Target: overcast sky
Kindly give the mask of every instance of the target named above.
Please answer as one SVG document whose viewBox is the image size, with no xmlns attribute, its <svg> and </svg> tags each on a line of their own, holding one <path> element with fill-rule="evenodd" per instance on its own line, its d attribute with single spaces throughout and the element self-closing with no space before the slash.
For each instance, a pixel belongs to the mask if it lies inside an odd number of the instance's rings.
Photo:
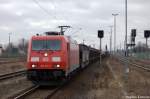
<svg viewBox="0 0 150 99">
<path fill-rule="evenodd" d="M 37 33 L 41 33 L 46 31 L 50 31 L 59 30 L 56 26 L 63 25 L 69 25 L 74 27 L 68 30 L 67 29 L 66 35 L 72 35 L 79 43 L 83 41 L 84 38 L 86 44 L 90 45 L 94 44 L 98 47 L 99 43 L 99 39 L 97 37 L 97 30 L 100 29 L 104 29 L 105 33 L 105 36 L 102 42 L 103 42 L 103 49 L 107 43 L 109 47 L 109 43 L 110 25 L 113 25 L 113 18 L 112 13 L 118 13 L 117 20 L 117 45 L 121 45 L 123 48 L 123 43 L 125 31 L 125 19 L 124 15 L 125 11 L 125 0 L 0 0 L 0 43 L 4 44 L 8 43 L 8 33 L 12 33 L 11 36 L 11 41 L 16 42 L 18 39 L 23 38 L 29 39 L 31 36 Z M 137 29 L 137 36 L 138 34 L 136 41 L 140 41 L 144 42 L 143 33 L 144 29 L 150 29 L 150 12 L 149 14 L 150 6 L 150 0 L 128 0 L 128 35 L 130 35 L 130 29 L 135 28 Z"/>
</svg>

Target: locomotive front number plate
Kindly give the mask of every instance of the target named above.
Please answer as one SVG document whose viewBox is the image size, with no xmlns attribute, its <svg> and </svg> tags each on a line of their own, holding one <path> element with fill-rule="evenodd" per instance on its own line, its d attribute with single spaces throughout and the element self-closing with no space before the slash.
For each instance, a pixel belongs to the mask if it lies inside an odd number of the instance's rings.
<svg viewBox="0 0 150 99">
<path fill-rule="evenodd" d="M 41 59 L 45 62 L 48 62 L 49 61 L 48 57 L 43 57 L 43 59 Z"/>
</svg>

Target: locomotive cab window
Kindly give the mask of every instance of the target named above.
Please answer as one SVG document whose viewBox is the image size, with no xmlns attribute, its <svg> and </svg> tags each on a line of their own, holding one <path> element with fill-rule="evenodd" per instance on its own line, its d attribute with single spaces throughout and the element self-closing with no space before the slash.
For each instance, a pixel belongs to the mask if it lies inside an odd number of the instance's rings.
<svg viewBox="0 0 150 99">
<path fill-rule="evenodd" d="M 32 43 L 32 50 L 51 50 L 56 51 L 61 50 L 61 41 L 59 40 L 33 40 Z"/>
</svg>

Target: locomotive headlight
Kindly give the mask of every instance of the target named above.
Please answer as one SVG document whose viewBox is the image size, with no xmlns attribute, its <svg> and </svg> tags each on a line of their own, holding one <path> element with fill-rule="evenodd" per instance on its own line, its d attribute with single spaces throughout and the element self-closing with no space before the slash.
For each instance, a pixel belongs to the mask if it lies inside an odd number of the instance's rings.
<svg viewBox="0 0 150 99">
<path fill-rule="evenodd" d="M 61 67 L 59 66 L 61 65 L 56 65 L 57 68 Z"/>
<path fill-rule="evenodd" d="M 35 68 L 37 66 L 33 64 L 32 63 L 32 68 Z"/>
<path fill-rule="evenodd" d="M 39 57 L 31 57 L 31 62 L 38 62 L 39 61 Z"/>
<path fill-rule="evenodd" d="M 52 62 L 60 62 L 61 60 L 61 58 L 59 57 L 52 57 Z"/>
<path fill-rule="evenodd" d="M 44 53 L 44 56 L 48 56 L 48 54 L 46 53 Z"/>
<path fill-rule="evenodd" d="M 58 64 L 53 66 L 55 67 L 53 68 L 60 68 L 60 65 Z"/>
</svg>

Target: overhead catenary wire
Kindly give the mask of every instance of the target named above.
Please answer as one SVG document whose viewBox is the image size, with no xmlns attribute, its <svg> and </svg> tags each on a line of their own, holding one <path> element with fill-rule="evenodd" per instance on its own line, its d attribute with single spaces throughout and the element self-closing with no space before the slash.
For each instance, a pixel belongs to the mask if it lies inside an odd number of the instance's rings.
<svg viewBox="0 0 150 99">
<path fill-rule="evenodd" d="M 67 19 L 66 21 L 66 18 L 63 18 L 63 19 L 59 17 L 59 19 L 56 15 L 56 11 L 55 10 L 52 14 L 52 11 L 50 14 L 49 10 L 42 6 L 38 0 L 32 0 L 41 10 L 49 16 L 52 17 L 57 21 L 59 21 L 59 23 L 61 23 L 69 20 Z M 55 8 L 56 8 L 56 4 L 55 6 L 54 1 L 51 1 L 51 2 L 54 7 Z"/>
<path fill-rule="evenodd" d="M 69 19 L 65 17 L 61 18 L 59 16 L 59 19 L 56 15 L 56 11 L 54 11 L 54 14 L 50 13 L 46 8 L 42 6 L 38 0 L 33 0 L 34 3 L 42 10 L 47 14 L 50 16 L 52 16 L 57 20 L 62 20 L 60 21 L 64 20 L 68 20 Z M 55 9 L 56 7 L 56 6 L 53 0 L 51 0 L 51 2 L 54 7 Z M 64 13 L 60 14 L 62 15 Z M 61 17 L 62 17 L 63 16 L 61 16 Z"/>
<path fill-rule="evenodd" d="M 58 20 L 56 16 L 52 15 L 49 11 L 42 6 L 40 4 L 37 0 L 32 0 L 41 10 L 47 14 L 47 15 L 52 16 L 57 20 Z"/>
</svg>

